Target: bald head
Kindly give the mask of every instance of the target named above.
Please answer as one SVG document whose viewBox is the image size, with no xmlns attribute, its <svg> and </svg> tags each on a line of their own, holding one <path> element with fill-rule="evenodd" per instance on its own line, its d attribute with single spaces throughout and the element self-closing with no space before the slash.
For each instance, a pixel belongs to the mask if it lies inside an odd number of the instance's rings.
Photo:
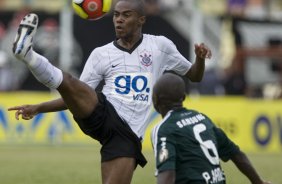
<svg viewBox="0 0 282 184">
<path fill-rule="evenodd" d="M 182 106 L 182 103 L 185 98 L 185 84 L 182 78 L 174 74 L 168 73 L 166 73 L 161 77 L 159 79 L 154 86 L 153 91 L 153 98 L 154 106 L 157 111 L 161 113 L 161 109 L 165 109 L 170 110 L 174 107 L 178 107 Z"/>
</svg>

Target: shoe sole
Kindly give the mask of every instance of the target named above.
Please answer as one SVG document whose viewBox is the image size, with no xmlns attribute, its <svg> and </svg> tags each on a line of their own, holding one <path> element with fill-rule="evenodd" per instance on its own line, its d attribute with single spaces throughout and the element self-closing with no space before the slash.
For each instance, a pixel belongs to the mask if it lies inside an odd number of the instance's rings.
<svg viewBox="0 0 282 184">
<path fill-rule="evenodd" d="M 38 24 L 38 16 L 35 14 L 27 14 L 22 20 L 19 26 L 16 38 L 15 39 L 13 46 L 13 53 L 17 56 L 21 58 L 21 57 L 25 57 L 25 56 L 31 48 L 32 44 L 32 39 L 34 35 L 36 32 Z"/>
</svg>

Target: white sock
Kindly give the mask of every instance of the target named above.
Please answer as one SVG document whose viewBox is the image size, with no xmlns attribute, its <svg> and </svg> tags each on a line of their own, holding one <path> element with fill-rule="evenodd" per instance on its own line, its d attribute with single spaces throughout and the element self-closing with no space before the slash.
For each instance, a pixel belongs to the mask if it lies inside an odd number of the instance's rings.
<svg viewBox="0 0 282 184">
<path fill-rule="evenodd" d="M 33 49 L 30 49 L 24 59 L 25 62 L 30 70 L 37 80 L 46 86 L 52 89 L 57 89 L 62 82 L 63 78 L 63 74 L 61 70 L 54 66 L 44 57 L 33 51 Z"/>
</svg>

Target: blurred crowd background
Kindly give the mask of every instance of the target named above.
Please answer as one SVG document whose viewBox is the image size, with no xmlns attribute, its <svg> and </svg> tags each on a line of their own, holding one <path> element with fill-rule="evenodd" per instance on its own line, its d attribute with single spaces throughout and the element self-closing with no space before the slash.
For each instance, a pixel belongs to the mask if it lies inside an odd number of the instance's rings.
<svg viewBox="0 0 282 184">
<path fill-rule="evenodd" d="M 148 17 L 147 22 L 144 28 L 144 33 L 147 33 L 166 36 L 174 42 L 181 53 L 190 61 L 194 61 L 194 44 L 203 42 L 211 48 L 213 55 L 212 59 L 206 61 L 206 71 L 203 81 L 197 84 L 187 81 L 187 93 L 195 95 L 237 95 L 255 98 L 277 99 L 282 98 L 282 0 L 145 0 Z M 23 16 L 29 12 L 34 12 L 38 14 L 40 19 L 40 25 L 34 41 L 34 49 L 49 59 L 53 64 L 78 77 L 90 53 L 94 48 L 113 41 L 115 37 L 111 14 L 107 14 L 104 18 L 96 21 L 83 20 L 73 13 L 70 0 L 0 0 L 0 91 L 15 91 L 19 90 L 48 91 L 44 86 L 38 83 L 23 64 L 17 61 L 12 54 L 12 43 L 16 33 L 18 25 Z"/>
</svg>

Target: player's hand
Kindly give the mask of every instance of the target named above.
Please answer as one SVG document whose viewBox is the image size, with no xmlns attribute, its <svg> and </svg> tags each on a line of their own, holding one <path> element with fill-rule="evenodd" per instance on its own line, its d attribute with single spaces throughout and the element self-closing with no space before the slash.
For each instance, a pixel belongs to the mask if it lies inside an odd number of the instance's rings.
<svg viewBox="0 0 282 184">
<path fill-rule="evenodd" d="M 199 44 L 200 45 L 196 44 L 194 46 L 194 50 L 197 57 L 204 60 L 204 59 L 208 58 L 206 59 L 210 59 L 212 56 L 211 50 L 203 43 Z"/>
<path fill-rule="evenodd" d="M 265 181 L 261 184 L 272 184 L 272 183 L 268 181 Z"/>
<path fill-rule="evenodd" d="M 8 111 L 16 111 L 15 113 L 15 117 L 18 121 L 20 116 L 25 120 L 29 120 L 33 118 L 37 113 L 38 115 L 37 105 L 24 105 L 20 106 L 16 106 L 8 108 Z"/>
</svg>

